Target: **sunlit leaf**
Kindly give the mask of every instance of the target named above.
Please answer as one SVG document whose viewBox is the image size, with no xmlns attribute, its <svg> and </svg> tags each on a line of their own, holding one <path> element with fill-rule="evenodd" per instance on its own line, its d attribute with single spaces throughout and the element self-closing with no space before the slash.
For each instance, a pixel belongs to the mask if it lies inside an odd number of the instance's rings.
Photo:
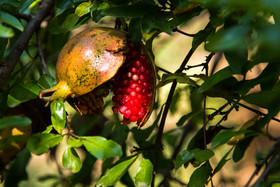
<svg viewBox="0 0 280 187">
<path fill-rule="evenodd" d="M 99 159 L 104 160 L 111 157 L 120 157 L 122 154 L 122 150 L 120 146 L 118 144 L 111 140 L 106 140 L 108 139 L 98 136 L 87 136 L 89 137 L 83 136 L 85 137 L 80 137 L 86 149 L 94 156 Z"/>
<path fill-rule="evenodd" d="M 72 147 L 81 147 L 83 144 L 82 140 L 79 138 L 75 138 L 71 136 L 67 139 L 67 144 L 71 146 Z"/>
<path fill-rule="evenodd" d="M 149 159 L 143 159 L 141 162 L 136 174 L 136 176 L 134 178 L 135 182 L 135 186 L 142 187 L 149 187 L 152 181 L 153 169 L 153 165 L 150 161 Z"/>
<path fill-rule="evenodd" d="M 12 38 L 14 36 L 14 32 L 12 28 L 7 27 L 1 24 L 0 25 L 0 38 Z"/>
<path fill-rule="evenodd" d="M 51 102 L 50 106 L 51 112 L 51 119 L 54 129 L 60 134 L 65 127 L 66 121 L 66 116 L 65 107 L 63 102 L 60 98 L 59 100 L 55 100 Z"/>
<path fill-rule="evenodd" d="M 76 173 L 81 169 L 82 163 L 82 162 L 79 156 L 76 152 L 74 148 L 70 146 L 67 146 L 63 154 L 62 159 L 62 164 L 64 168 L 68 169 L 72 169 L 73 174 L 74 173 Z"/>
<path fill-rule="evenodd" d="M 75 14 L 79 16 L 80 17 L 81 17 L 86 14 L 90 12 L 92 6 L 93 6 L 91 2 L 84 2 L 80 4 L 79 4 L 77 8 L 75 10 Z"/>
<path fill-rule="evenodd" d="M 27 143 L 27 147 L 29 150 L 31 152 L 37 155 L 40 155 L 47 152 L 49 149 L 57 145 L 62 141 L 63 137 L 62 135 L 49 134 L 45 133 L 36 133 L 38 134 L 33 134 L 29 139 Z"/>
<path fill-rule="evenodd" d="M 132 156 L 134 157 L 130 157 L 123 161 L 119 163 L 106 172 L 99 180 L 96 185 L 99 186 L 111 186 L 115 184 L 124 174 L 134 162 L 136 160 L 137 156 Z"/>
</svg>

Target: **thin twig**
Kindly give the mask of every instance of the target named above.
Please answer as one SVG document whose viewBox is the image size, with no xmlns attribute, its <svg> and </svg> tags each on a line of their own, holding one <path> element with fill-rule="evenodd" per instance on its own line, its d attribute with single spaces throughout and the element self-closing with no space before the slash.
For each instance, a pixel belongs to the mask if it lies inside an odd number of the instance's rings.
<svg viewBox="0 0 280 187">
<path fill-rule="evenodd" d="M 263 172 L 254 185 L 255 186 L 260 186 L 261 182 L 265 180 L 267 177 L 269 173 L 273 168 L 280 160 L 280 155 L 278 154 L 274 156 L 267 165 L 267 166 Z"/>
<path fill-rule="evenodd" d="M 159 152 L 162 148 L 162 142 L 161 140 L 165 123 L 171 102 L 177 85 L 177 81 L 175 80 L 174 80 L 171 87 L 164 109 L 160 123 L 156 139 L 155 144 L 155 148 L 154 165 L 154 169 L 152 181 L 152 187 L 154 186 L 155 178 L 155 172 L 157 169 L 157 165 Z M 177 73 L 179 73 L 183 71 L 185 67 L 192 55 L 194 51 L 195 50 L 191 49 L 190 50 L 179 68 L 176 72 Z"/>
<path fill-rule="evenodd" d="M 223 105 L 217 110 L 211 114 L 207 116 L 208 120 L 213 120 L 214 117 L 220 113 L 223 109 L 229 105 L 228 101 L 227 103 Z"/>
<path fill-rule="evenodd" d="M 257 114 L 262 116 L 266 116 L 267 114 L 264 113 L 255 109 L 248 106 L 244 104 L 238 102 L 237 104 L 236 102 L 236 104 L 245 108 Z M 272 118 L 271 119 L 275 121 L 280 122 L 280 119 L 278 119 L 274 117 Z"/>
<path fill-rule="evenodd" d="M 37 31 L 36 33 L 38 44 L 38 51 L 42 66 L 43 69 L 46 75 L 50 76 L 50 73 L 47 67 L 45 59 L 43 54 L 42 45 L 40 34 L 40 31 Z"/>
<path fill-rule="evenodd" d="M 207 147 L 207 143 L 206 130 L 206 97 L 204 94 L 203 99 L 203 136 L 204 148 L 206 151 Z"/>
<path fill-rule="evenodd" d="M 157 69 L 165 73 L 171 74 L 171 72 L 158 66 L 156 66 Z"/>
<path fill-rule="evenodd" d="M 220 61 L 222 57 L 222 54 L 224 54 L 220 52 L 219 54 L 218 52 L 216 56 L 215 54 L 214 62 L 212 63 L 213 65 L 210 71 L 210 75 L 211 75 L 215 72 L 216 68 L 218 65 L 218 64 Z"/>
<path fill-rule="evenodd" d="M 202 72 L 205 68 L 205 74 L 208 75 L 209 71 L 209 65 L 208 67 L 210 60 L 211 62 L 211 60 L 215 53 L 211 52 L 213 53 L 211 53 L 206 57 L 206 61 L 204 66 L 202 70 Z"/>
<path fill-rule="evenodd" d="M 40 25 L 43 20 L 48 14 L 52 8 L 54 4 L 54 0 L 44 0 L 36 12 L 32 15 L 32 19 L 29 21 L 24 30 L 18 38 L 14 45 L 13 46 L 5 62 L 1 63 L 0 68 L 0 90 L 1 90 L 3 86 L 8 79 L 13 70 L 17 63 L 23 51 L 27 45 L 34 32 L 39 29 Z"/>
<path fill-rule="evenodd" d="M 256 165 L 256 169 L 255 170 L 247 182 L 245 186 L 246 187 L 248 187 L 250 184 L 255 175 L 257 175 L 260 170 L 263 166 L 263 165 L 267 163 L 268 160 L 275 152 L 276 151 L 278 150 L 280 142 L 280 139 L 278 139 L 278 140 L 274 145 L 273 147 L 265 157 L 262 161 L 262 162 Z"/>
<path fill-rule="evenodd" d="M 193 37 L 197 34 L 190 34 L 182 31 L 177 28 L 176 28 L 171 31 L 176 32 L 177 32 L 186 36 Z"/>
</svg>

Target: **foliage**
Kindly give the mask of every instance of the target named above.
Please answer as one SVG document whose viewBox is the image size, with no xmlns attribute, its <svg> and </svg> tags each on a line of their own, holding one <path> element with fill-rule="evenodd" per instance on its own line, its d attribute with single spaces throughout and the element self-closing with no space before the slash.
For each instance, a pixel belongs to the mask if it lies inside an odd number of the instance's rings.
<svg viewBox="0 0 280 187">
<path fill-rule="evenodd" d="M 254 186 L 271 185 L 279 180 L 280 156 L 278 150 L 280 139 L 272 136 L 268 130 L 271 124 L 279 124 L 278 114 L 280 109 L 280 84 L 279 80 L 280 66 L 279 44 L 280 40 L 280 1 L 268 0 L 245 1 L 239 0 L 160 0 L 156 1 L 140 0 L 106 0 L 94 0 L 90 1 L 78 0 L 48 1 L 55 4 L 49 9 L 44 10 L 43 1 L 25 0 L 1 0 L 0 5 L 0 77 L 4 83 L 0 85 L 0 144 L 1 172 L 5 186 L 16 186 L 21 181 L 29 178 L 26 168 L 31 153 L 39 155 L 49 152 L 54 153 L 58 146 L 63 146 L 63 153 L 58 161 L 66 169 L 72 169 L 72 175 L 66 175 L 61 172 L 56 175 L 48 175 L 38 178 L 42 182 L 55 181 L 53 185 L 65 184 L 72 185 L 81 184 L 86 186 L 92 183 L 102 186 L 112 186 L 120 182 L 128 186 L 140 186 L 171 185 L 174 181 L 177 185 L 202 186 L 213 183 L 213 178 L 224 169 L 230 159 L 238 164 L 243 159 L 252 141 L 262 136 L 267 138 L 273 146 L 263 151 L 263 155 L 256 164 L 256 169 L 244 186 L 250 186 L 255 178 Z M 156 117 L 150 126 L 139 129 L 135 127 L 121 125 L 118 117 L 112 117 L 112 113 L 99 117 L 86 118 L 74 112 L 60 100 L 52 102 L 49 108 L 44 108 L 44 102 L 38 98 L 40 90 L 52 87 L 55 83 L 55 64 L 58 53 L 69 38 L 71 31 L 82 26 L 87 26 L 94 22 L 99 24 L 106 19 L 115 22 L 116 27 L 127 31 L 134 42 L 143 41 L 152 53 L 155 39 L 160 39 L 163 33 L 171 35 L 176 32 L 192 39 L 192 44 L 185 52 L 186 56 L 175 72 L 158 67 L 158 89 L 171 86 L 165 103 L 157 101 L 154 113 Z M 13 151 L 15 155 L 7 157 L 7 153 L 20 134 L 8 133 L 14 128 L 23 128 L 31 124 L 33 132 L 23 146 L 19 146 L 21 150 Z M 181 30 L 185 25 L 192 24 L 192 20 L 199 21 L 198 16 L 209 15 L 207 25 L 201 30 L 197 30 L 195 34 L 186 33 Z M 238 118 L 244 109 L 252 112 L 255 116 L 247 118 L 247 122 L 233 125 L 227 123 L 235 112 Z M 205 61 L 192 65 L 187 65 L 191 57 L 202 46 L 208 54 Z M 32 32 L 29 23 L 43 11 L 48 12 L 39 28 Z M 168 112 L 180 116 L 177 121 L 172 122 L 176 127 L 164 132 Z M 95 165 L 97 159 L 103 160 L 100 179 L 95 180 L 90 174 L 92 170 L 96 170 Z M 180 99 L 184 94 L 190 102 L 190 112 L 185 114 L 180 113 L 180 107 L 187 105 L 186 101 Z M 183 172 L 183 180 L 173 173 L 189 169 L 194 168 L 190 176 Z M 251 70 L 263 67 L 255 77 L 247 78 Z M 31 33 L 27 43 L 21 43 L 21 34 Z M 15 67 L 7 60 L 19 55 Z M 190 70 L 201 67 L 201 74 L 192 74 Z M 222 68 L 216 69 L 222 62 L 223 55 L 227 64 Z M 213 98 L 221 99 L 219 106 L 213 104 Z M 158 184 L 154 181 L 159 175 L 163 176 Z M 112 104 L 109 100 L 105 107 L 109 109 Z M 227 186 L 226 180 L 221 179 L 220 182 Z M 255 176 L 262 169 L 261 175 Z M 139 168 L 134 172 L 133 167 Z M 10 72 L 8 77 L 3 76 Z M 128 154 L 129 149 L 132 154 Z"/>
</svg>

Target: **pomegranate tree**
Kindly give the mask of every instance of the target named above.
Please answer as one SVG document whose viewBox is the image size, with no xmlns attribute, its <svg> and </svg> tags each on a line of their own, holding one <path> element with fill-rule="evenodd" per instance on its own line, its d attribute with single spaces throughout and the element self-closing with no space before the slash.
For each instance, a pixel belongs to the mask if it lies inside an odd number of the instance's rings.
<svg viewBox="0 0 280 187">
<path fill-rule="evenodd" d="M 155 96 L 155 68 L 152 59 L 143 44 L 137 46 L 131 42 L 126 32 L 120 30 L 109 28 L 91 28 L 80 33 L 69 40 L 63 48 L 58 58 L 56 70 L 58 84 L 52 88 L 44 90 L 40 93 L 40 98 L 46 96 L 50 96 L 47 106 L 52 101 L 60 98 L 68 102 L 82 115 L 91 115 L 102 114 L 103 108 L 103 97 L 107 96 L 112 89 L 114 96 L 111 98 L 114 104 L 112 108 L 114 114 L 120 113 L 123 117 L 123 123 L 128 124 L 131 122 L 137 122 L 139 128 L 144 125 L 150 115 L 153 108 Z"/>
</svg>

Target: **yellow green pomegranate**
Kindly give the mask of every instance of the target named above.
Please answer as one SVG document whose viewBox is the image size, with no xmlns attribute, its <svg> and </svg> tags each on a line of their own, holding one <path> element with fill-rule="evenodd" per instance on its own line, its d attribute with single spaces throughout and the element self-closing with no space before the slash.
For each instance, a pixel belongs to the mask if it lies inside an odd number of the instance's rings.
<svg viewBox="0 0 280 187">
<path fill-rule="evenodd" d="M 131 42 L 126 32 L 120 30 L 109 28 L 91 28 L 80 33 L 69 40 L 63 48 L 58 58 L 56 68 L 56 72 L 58 84 L 52 88 L 44 90 L 40 93 L 40 98 L 50 96 L 47 106 L 52 101 L 60 98 L 69 102 L 81 115 L 90 115 L 101 114 L 103 110 L 103 97 L 107 96 L 111 89 L 114 94 L 113 99 L 114 105 L 112 108 L 114 114 L 120 113 L 123 117 L 123 123 L 128 124 L 131 122 L 137 122 L 138 127 L 142 127 L 149 117 L 153 108 L 155 97 L 155 86 L 156 82 L 155 69 L 153 61 L 143 44 L 137 46 Z"/>
</svg>

